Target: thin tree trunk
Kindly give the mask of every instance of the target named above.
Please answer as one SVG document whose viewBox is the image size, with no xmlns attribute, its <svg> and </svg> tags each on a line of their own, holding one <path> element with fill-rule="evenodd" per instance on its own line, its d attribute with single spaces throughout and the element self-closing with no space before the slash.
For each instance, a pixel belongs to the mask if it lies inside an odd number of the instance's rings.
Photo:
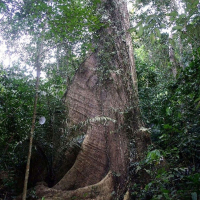
<svg viewBox="0 0 200 200">
<path fill-rule="evenodd" d="M 174 49 L 171 43 L 169 43 L 169 54 L 170 62 L 172 66 L 171 70 L 172 70 L 173 77 L 176 78 L 177 72 L 177 64 L 175 56 Z M 173 0 L 171 2 L 171 11 L 178 11 L 178 6 L 177 1 Z M 171 29 L 169 33 L 169 40 L 172 40 L 173 42 L 173 39 L 172 26 Z"/>
<path fill-rule="evenodd" d="M 38 95 L 39 85 L 40 75 L 40 71 L 41 63 L 40 65 L 41 57 L 42 46 L 42 42 L 36 47 L 38 48 L 37 57 L 35 62 L 35 66 L 37 70 L 37 74 L 35 90 L 36 94 L 35 95 L 34 106 L 32 122 L 30 136 L 29 149 L 27 161 L 25 177 L 24 184 L 22 200 L 26 200 L 27 192 L 28 179 L 29 177 L 30 163 L 32 152 L 32 146 L 34 134 L 35 125 L 36 117 L 37 107 Z"/>
<path fill-rule="evenodd" d="M 169 43 L 169 54 L 170 62 L 172 66 L 172 73 L 174 77 L 175 78 L 176 78 L 177 72 L 176 59 L 175 58 L 173 46 Z M 170 31 L 169 36 L 169 40 L 173 40 L 173 35 Z"/>
<path fill-rule="evenodd" d="M 179 64 L 180 62 L 180 66 L 183 70 L 184 69 L 184 65 L 182 59 L 183 61 L 183 46 L 181 38 L 181 36 L 179 36 L 179 47 L 180 59 Z"/>
</svg>

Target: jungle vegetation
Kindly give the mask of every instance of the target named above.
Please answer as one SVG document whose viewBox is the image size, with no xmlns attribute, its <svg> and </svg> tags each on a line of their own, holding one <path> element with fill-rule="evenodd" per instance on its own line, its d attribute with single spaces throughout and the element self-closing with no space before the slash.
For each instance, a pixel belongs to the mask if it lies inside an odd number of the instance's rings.
<svg viewBox="0 0 200 200">
<path fill-rule="evenodd" d="M 29 145 L 29 136 L 33 135 L 32 152 L 32 158 L 30 165 L 27 199 L 38 199 L 34 188 L 38 182 L 44 181 L 50 187 L 54 186 L 72 166 L 84 139 L 84 129 L 79 126 L 68 127 L 68 115 L 69 111 L 65 101 L 66 94 L 74 80 L 79 68 L 91 52 L 97 52 L 102 61 L 98 71 L 100 83 L 108 85 L 111 72 L 128 79 L 126 75 L 111 66 L 109 58 L 114 59 L 116 55 L 115 46 L 107 36 L 108 32 L 101 32 L 117 22 L 109 21 L 106 14 L 106 9 L 113 13 L 111 4 L 117 0 L 105 0 L 110 7 L 101 6 L 101 0 L 2 0 L 0 4 L 0 33 L 1 45 L 5 44 L 5 53 L 11 58 L 8 66 L 2 58 L 0 65 L 0 199 L 13 199 L 23 192 L 24 181 Z M 157 0 L 136 0 L 129 2 L 129 16 L 130 26 L 128 30 L 132 40 L 137 77 L 139 105 L 140 112 L 135 110 L 135 98 L 131 99 L 130 109 L 123 113 L 128 120 L 127 126 L 123 127 L 130 135 L 134 133 L 133 114 L 135 112 L 143 123 L 142 131 L 150 133 L 151 143 L 144 150 L 142 159 L 131 161 L 135 151 L 135 144 L 131 138 L 129 146 L 130 161 L 128 165 L 128 175 L 126 180 L 125 189 L 113 190 L 112 195 L 113 199 L 125 199 L 125 193 L 129 190 L 129 199 L 147 200 L 152 199 L 156 200 L 161 199 L 189 199 L 196 200 L 200 199 L 200 5 L 198 0 L 161 1 Z M 31 135 L 35 96 L 37 96 L 37 107 L 33 133 Z M 102 123 L 110 123 L 108 117 L 94 119 Z M 43 125 L 38 122 L 43 115 L 46 120 Z M 70 160 L 64 159 L 66 152 L 71 155 Z M 114 173 L 115 178 L 119 180 L 122 174 Z M 98 47 L 93 44 L 95 40 L 100 40 Z M 39 86 L 36 90 L 36 70 Z M 134 85 L 131 94 L 137 90 Z M 125 33 L 119 33 L 125 37 Z M 39 77 L 41 73 L 45 76 Z M 115 34 L 112 28 L 111 33 Z"/>
</svg>

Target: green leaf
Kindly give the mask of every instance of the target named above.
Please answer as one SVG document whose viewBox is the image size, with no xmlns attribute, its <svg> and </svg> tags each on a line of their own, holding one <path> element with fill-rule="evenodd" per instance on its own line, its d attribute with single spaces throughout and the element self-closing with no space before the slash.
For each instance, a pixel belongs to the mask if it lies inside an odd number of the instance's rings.
<svg viewBox="0 0 200 200">
<path fill-rule="evenodd" d="M 182 30 L 184 28 L 181 26 L 177 26 L 179 25 L 175 26 L 174 25 L 173 30 Z"/>
<path fill-rule="evenodd" d="M 154 34 L 152 33 L 151 32 L 150 39 L 151 43 L 153 44 L 154 43 L 156 39 Z"/>
<path fill-rule="evenodd" d="M 153 161 L 158 161 L 160 159 L 161 155 L 160 151 L 156 149 L 155 150 L 148 152 L 146 160 L 147 163 L 151 162 L 150 163 Z"/>
<path fill-rule="evenodd" d="M 167 108 L 166 109 L 166 113 L 169 117 L 172 113 L 172 112 L 170 107 L 169 107 Z"/>
<path fill-rule="evenodd" d="M 162 192 L 165 193 L 169 193 L 169 190 L 165 189 L 161 189 Z"/>
<path fill-rule="evenodd" d="M 175 17 L 179 14 L 178 13 L 177 11 L 173 11 L 171 12 L 166 14 L 167 16 L 171 16 Z"/>
<path fill-rule="evenodd" d="M 192 3 L 191 8 L 194 9 L 196 8 L 198 3 L 199 3 L 199 0 L 194 0 Z"/>
<path fill-rule="evenodd" d="M 197 103 L 196 102 L 200 101 L 200 97 L 198 98 L 193 102 Z"/>
<path fill-rule="evenodd" d="M 143 34 L 144 28 L 141 24 L 139 27 L 138 36 L 141 36 Z"/>
<path fill-rule="evenodd" d="M 136 4 L 142 3 L 141 2 L 141 0 L 136 0 Z"/>
<path fill-rule="evenodd" d="M 172 129 L 172 126 L 168 124 L 164 124 L 163 127 L 165 129 Z"/>
<path fill-rule="evenodd" d="M 200 102 L 199 102 L 196 108 L 196 111 L 199 107 L 200 109 Z"/>
<path fill-rule="evenodd" d="M 132 29 L 131 27 L 128 31 L 131 33 L 137 30 L 136 29 L 134 26 Z"/>
<path fill-rule="evenodd" d="M 160 30 L 157 28 L 153 29 L 155 30 L 157 37 L 159 37 L 160 39 L 161 35 Z"/>
<path fill-rule="evenodd" d="M 149 191 L 150 186 L 151 188 L 152 182 L 148 183 L 145 187 L 146 192 L 148 189 Z"/>
<path fill-rule="evenodd" d="M 166 25 L 162 23 L 160 26 L 162 28 L 166 28 Z"/>
<path fill-rule="evenodd" d="M 181 18 L 185 18 L 186 16 L 186 14 L 182 14 L 178 17 Z"/>
<path fill-rule="evenodd" d="M 182 116 L 181 113 L 178 113 L 178 117 L 180 120 Z"/>
</svg>

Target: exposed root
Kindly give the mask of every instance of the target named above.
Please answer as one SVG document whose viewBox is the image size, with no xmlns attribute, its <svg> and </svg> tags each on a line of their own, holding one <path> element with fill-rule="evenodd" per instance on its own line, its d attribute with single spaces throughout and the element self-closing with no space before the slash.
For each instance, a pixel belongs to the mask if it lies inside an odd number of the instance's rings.
<svg viewBox="0 0 200 200">
<path fill-rule="evenodd" d="M 44 185 L 40 185 L 36 186 L 36 192 L 37 196 L 41 199 L 43 196 L 45 199 L 46 200 L 59 200 L 78 199 L 82 199 L 93 200 L 91 199 L 100 200 L 108 200 L 112 199 L 112 192 L 114 189 L 114 184 L 112 174 L 109 170 L 109 172 L 105 177 L 105 178 L 101 180 L 101 181 L 93 185 L 88 186 L 74 190 L 68 191 L 59 190 L 45 187 Z"/>
</svg>

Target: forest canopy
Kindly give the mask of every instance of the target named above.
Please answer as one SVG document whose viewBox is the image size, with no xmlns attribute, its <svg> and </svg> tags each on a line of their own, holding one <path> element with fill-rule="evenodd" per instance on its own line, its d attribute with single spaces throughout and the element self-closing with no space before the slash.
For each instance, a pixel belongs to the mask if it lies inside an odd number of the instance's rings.
<svg viewBox="0 0 200 200">
<path fill-rule="evenodd" d="M 66 124 L 68 111 L 64 101 L 66 93 L 74 79 L 79 67 L 91 52 L 95 52 L 96 47 L 92 41 L 99 39 L 99 32 L 111 24 L 104 10 L 100 6 L 101 0 L 13 0 L 0 1 L 0 42 L 5 48 L 5 55 L 0 64 L 0 199 L 13 199 L 22 193 L 31 131 L 32 118 L 34 111 L 34 99 L 37 93 L 37 108 L 33 142 L 31 166 L 35 165 L 35 170 L 30 171 L 27 198 L 37 199 L 34 187 L 37 182 L 45 181 L 50 188 L 60 180 L 73 164 L 75 155 L 79 152 L 85 134 L 75 134 L 80 127 L 69 128 Z M 187 199 L 198 200 L 200 196 L 200 63 L 200 5 L 199 0 L 169 0 L 163 1 L 157 0 L 129 1 L 130 30 L 128 30 L 131 35 L 138 81 L 139 106 L 145 131 L 149 132 L 152 141 L 145 153 L 145 158 L 139 162 L 130 163 L 128 185 L 130 193 L 130 199 Z M 71 161 L 63 171 L 65 151 L 74 152 Z M 39 87 L 35 88 L 36 82 L 35 71 L 45 74 L 40 80 Z M 102 64 L 101 72 L 105 73 L 113 71 Z M 148 177 L 148 182 L 139 181 L 144 174 L 144 170 Z M 41 116 L 46 118 L 44 125 L 39 123 Z M 105 59 L 109 56 L 106 51 L 101 52 Z M 10 58 L 9 65 L 5 63 L 5 56 Z M 135 150 L 130 143 L 130 152 Z M 38 171 L 41 176 L 36 178 Z M 133 181 L 136 176 L 138 181 Z M 164 162 L 164 166 L 158 167 Z M 103 121 L 109 120 L 106 117 Z"/>
</svg>

